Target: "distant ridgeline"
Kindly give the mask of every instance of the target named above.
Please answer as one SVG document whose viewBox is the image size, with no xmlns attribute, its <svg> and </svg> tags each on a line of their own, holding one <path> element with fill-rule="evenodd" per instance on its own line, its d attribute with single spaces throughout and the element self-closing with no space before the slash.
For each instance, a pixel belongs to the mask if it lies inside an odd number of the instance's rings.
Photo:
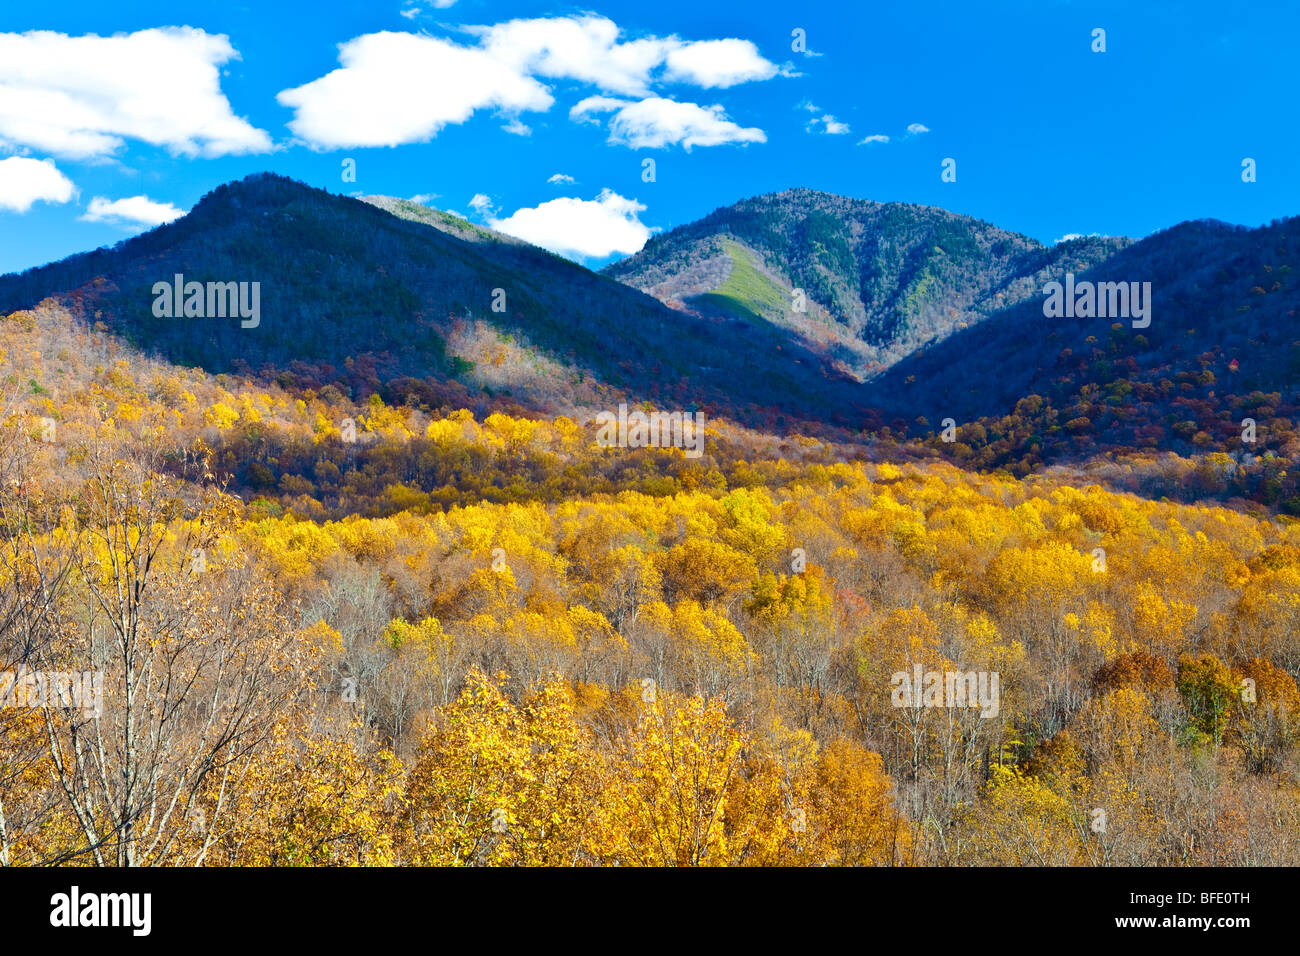
<svg viewBox="0 0 1300 956">
<path fill-rule="evenodd" d="M 490 385 L 470 374 L 482 357 L 449 346 L 465 323 L 486 323 L 520 354 L 546 360 L 545 374 L 567 386 L 614 390 L 603 406 L 647 400 L 663 410 L 723 416 L 763 429 L 853 439 L 888 427 L 889 437 L 921 439 L 963 464 L 1026 470 L 1061 457 L 1085 457 L 1107 448 L 1228 451 L 1244 417 L 1260 422 L 1258 452 L 1285 452 L 1300 379 L 1300 330 L 1295 273 L 1300 220 L 1288 219 L 1254 230 L 1211 221 L 1184 223 L 1139 241 L 1087 236 L 1051 245 L 933 207 L 864 201 L 800 189 L 749 199 L 650 240 L 641 252 L 597 274 L 546 251 L 419 204 L 387 197 L 343 198 L 269 173 L 214 189 L 185 217 L 120 244 L 0 279 L 0 313 L 30 307 L 48 296 L 174 363 L 272 377 L 287 387 L 330 381 L 355 399 L 377 392 L 390 402 L 457 403 L 470 393 L 508 395 L 541 412 L 553 409 L 519 382 Z"/>
<path fill-rule="evenodd" d="M 136 345 L 182 365 L 293 377 L 295 369 L 332 376 L 355 396 L 384 389 L 397 379 L 449 379 L 465 372 L 465 363 L 447 354 L 446 339 L 457 320 L 483 319 L 560 363 L 578 380 L 591 379 L 687 410 L 702 408 L 757 423 L 829 422 L 855 429 L 868 421 L 859 386 L 778 328 L 749 328 L 742 340 L 733 324 L 684 314 L 620 283 L 538 248 L 479 229 L 444 213 L 428 220 L 393 200 L 380 205 L 335 195 L 277 176 L 265 173 L 214 189 L 181 219 L 114 246 L 0 279 L 0 312 L 28 308 L 51 295 L 91 321 L 100 320 Z M 203 287 L 202 313 L 183 288 L 179 316 L 173 291 L 170 317 L 155 292 L 178 275 Z M 234 313 L 227 293 L 233 281 L 247 294 Z M 258 322 L 251 323 L 253 283 L 258 283 Z"/>
</svg>

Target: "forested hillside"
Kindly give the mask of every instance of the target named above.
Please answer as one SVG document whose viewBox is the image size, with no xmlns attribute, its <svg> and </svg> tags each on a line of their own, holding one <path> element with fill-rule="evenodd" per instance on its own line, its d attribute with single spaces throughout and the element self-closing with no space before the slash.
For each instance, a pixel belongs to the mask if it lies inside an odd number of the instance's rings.
<svg viewBox="0 0 1300 956">
<path fill-rule="evenodd" d="M 594 385 L 770 424 L 804 421 L 859 428 L 867 413 L 856 397 L 861 390 L 781 329 L 685 316 L 626 286 L 542 250 L 433 213 L 419 213 L 409 204 L 379 202 L 405 215 L 395 215 L 374 204 L 331 194 L 266 173 L 215 189 L 184 218 L 126 242 L 0 280 L 0 311 L 30 308 L 48 297 L 169 361 L 219 372 L 257 373 L 309 388 L 332 384 L 359 399 L 378 391 L 391 400 L 404 398 L 406 384 L 463 394 L 456 384 L 505 392 L 532 406 L 593 404 Z M 179 273 L 189 282 L 260 282 L 261 318 L 254 328 L 235 319 L 182 320 L 154 315 L 154 285 Z"/>
<path fill-rule="evenodd" d="M 1295 865 L 1300 859 L 1300 499 L 1295 476 L 1295 219 L 1257 230 L 1189 222 L 1134 244 L 1089 240 L 1048 248 L 950 214 L 791 193 L 718 219 L 690 241 L 671 233 L 624 269 L 694 289 L 706 246 L 732 259 L 719 284 L 669 307 L 627 286 L 447 214 L 383 196 L 356 202 L 265 175 L 215 190 L 187 217 L 124 244 L 1 280 L 0 443 L 0 739 L 0 865 Z M 1151 323 L 1043 317 L 1042 284 L 1070 267 L 1082 280 L 1151 282 Z M 196 280 L 262 282 L 262 320 L 154 316 L 151 289 L 176 271 Z M 599 417 L 623 402 L 635 412 L 702 411 L 700 442 L 610 440 Z M 864 385 L 847 375 L 843 329 L 905 345 L 952 332 Z M 776 308 L 797 281 L 842 331 L 819 338 Z M 508 312 L 490 311 L 495 288 L 507 289 Z"/>
<path fill-rule="evenodd" d="M 49 306 L 0 321 L 0 621 L 0 671 L 98 672 L 101 709 L 0 709 L 0 853 L 6 863 L 289 865 L 425 864 L 446 865 L 1213 865 L 1294 864 L 1300 857 L 1300 788 L 1297 784 L 1300 544 L 1294 522 L 1117 494 L 1069 472 L 1017 480 L 931 463 L 872 462 L 868 448 L 760 434 L 711 421 L 706 457 L 689 462 L 679 449 L 600 448 L 591 421 L 418 411 L 175 367 Z M 983 708 L 899 702 L 899 677 L 914 671 L 995 675 L 997 692 Z M 222 487 L 274 439 L 261 494 Z M 393 480 L 403 463 L 428 471 Z"/>
<path fill-rule="evenodd" d="M 1136 329 L 1128 318 L 1045 318 L 1041 298 L 1011 309 L 908 358 L 870 385 L 873 400 L 897 426 L 913 435 L 933 434 L 932 447 L 975 468 L 1007 467 L 1020 474 L 1055 461 L 1082 462 L 1100 453 L 1134 451 L 1217 456 L 1215 468 L 1194 478 L 1195 493 L 1206 496 L 1239 496 L 1300 513 L 1293 462 L 1300 450 L 1296 427 L 1300 356 L 1300 296 L 1295 273 L 1300 264 L 1300 219 L 1290 218 L 1255 230 L 1214 222 L 1185 223 L 1153 235 L 1078 277 L 1079 281 L 1150 281 L 1152 296 L 1150 326 Z M 937 434 L 945 417 L 958 424 L 954 442 L 943 442 Z"/>
<path fill-rule="evenodd" d="M 1046 279 L 1068 270 L 1083 271 L 1128 245 L 1126 238 L 1089 237 L 1049 247 L 981 221 L 933 207 L 852 199 L 803 188 L 753 198 L 719 210 L 698 221 L 652 238 L 640 253 L 606 268 L 606 273 L 671 303 L 707 314 L 735 314 L 791 326 L 861 377 L 886 367 L 925 343 L 979 322 L 994 312 L 1038 295 Z M 793 311 L 795 289 L 807 299 L 806 316 Z"/>
</svg>

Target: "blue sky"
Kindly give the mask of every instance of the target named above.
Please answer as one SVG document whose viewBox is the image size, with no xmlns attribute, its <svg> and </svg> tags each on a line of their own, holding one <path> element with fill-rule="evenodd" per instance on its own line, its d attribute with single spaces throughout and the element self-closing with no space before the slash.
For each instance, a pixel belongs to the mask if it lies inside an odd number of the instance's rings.
<svg viewBox="0 0 1300 956">
<path fill-rule="evenodd" d="M 211 187 L 267 169 L 337 192 L 412 197 L 518 234 L 593 265 L 629 253 L 655 231 L 686 223 L 747 196 L 800 185 L 863 198 L 940 205 L 1049 242 L 1068 234 L 1143 235 L 1186 219 L 1212 217 L 1253 225 L 1300 212 L 1300 134 L 1294 107 L 1300 5 L 1280 3 L 939 3 L 611 2 L 582 5 L 464 0 L 232 3 L 228 0 L 108 3 L 69 0 L 53 6 L 7 4 L 0 18 L 0 272 L 23 269 L 124 238 L 188 209 Z M 1255 159 L 1257 182 L 1242 182 L 1242 161 Z M 956 160 L 956 182 L 940 181 L 945 158 Z M 343 180 L 343 161 L 355 160 L 356 182 Z M 1096 28 L 1105 29 L 1105 52 L 1092 51 Z M 655 182 L 642 177 L 647 158 L 655 160 Z"/>
</svg>

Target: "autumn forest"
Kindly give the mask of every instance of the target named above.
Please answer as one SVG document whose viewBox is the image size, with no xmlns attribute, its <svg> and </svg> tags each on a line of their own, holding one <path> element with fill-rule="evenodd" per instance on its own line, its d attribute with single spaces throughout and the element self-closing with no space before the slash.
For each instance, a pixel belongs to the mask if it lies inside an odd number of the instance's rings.
<svg viewBox="0 0 1300 956">
<path fill-rule="evenodd" d="M 103 686 L 95 702 L 0 709 L 0 865 L 142 865 L 951 866 L 1252 865 L 1300 863 L 1300 643 L 1300 525 L 1274 510 L 1138 495 L 1142 462 L 1120 457 L 1029 472 L 964 468 L 933 454 L 935 441 L 774 431 L 711 415 L 699 460 L 675 448 L 601 447 L 589 417 L 540 411 L 506 390 L 410 391 L 409 401 L 338 384 L 202 370 L 142 352 L 74 302 L 48 300 L 0 319 L 0 673 L 96 672 Z M 899 689 L 913 673 L 996 675 L 997 704 L 983 709 Z M 1220 466 L 1223 456 L 1177 459 L 1186 473 Z"/>
</svg>

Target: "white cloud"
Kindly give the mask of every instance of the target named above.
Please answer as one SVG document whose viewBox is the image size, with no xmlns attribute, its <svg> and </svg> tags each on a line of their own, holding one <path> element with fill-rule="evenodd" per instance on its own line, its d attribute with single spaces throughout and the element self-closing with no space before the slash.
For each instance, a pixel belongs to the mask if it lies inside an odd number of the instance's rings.
<svg viewBox="0 0 1300 956">
<path fill-rule="evenodd" d="M 607 92 L 644 97 L 651 89 L 654 72 L 664 66 L 662 80 L 712 88 L 725 88 L 747 82 L 770 79 L 780 71 L 777 65 L 763 58 L 753 42 L 736 38 L 684 42 L 676 36 L 660 37 L 652 35 L 624 41 L 620 39 L 622 31 L 611 19 L 594 15 L 511 20 L 494 26 L 468 28 L 489 55 L 525 74 L 582 81 Z"/>
<path fill-rule="evenodd" d="M 554 185 L 574 184 L 576 181 L 571 175 L 558 173 L 548 178 L 547 182 Z"/>
<path fill-rule="evenodd" d="M 425 193 L 420 193 L 410 197 L 408 201 L 423 205 L 427 205 L 435 199 L 439 197 L 439 194 Z"/>
<path fill-rule="evenodd" d="M 607 91 L 635 95 L 644 94 L 649 88 L 651 72 L 663 63 L 669 52 L 681 43 L 674 38 L 663 39 L 652 36 L 619 43 L 620 28 L 613 21 L 599 16 L 581 16 L 514 20 L 488 27 L 472 27 L 469 32 L 478 35 L 485 55 L 521 74 L 577 80 Z"/>
<path fill-rule="evenodd" d="M 186 155 L 218 156 L 268 151 L 272 145 L 269 136 L 235 115 L 220 88 L 219 66 L 239 57 L 227 37 L 187 27 L 165 27 L 106 37 L 90 35 L 76 37 L 49 31 L 0 34 L 0 145 L 32 148 L 77 160 L 108 155 L 122 147 L 126 139 L 136 139 Z"/>
<path fill-rule="evenodd" d="M 418 17 L 427 12 L 423 7 L 419 0 L 411 0 L 411 6 L 400 11 L 400 15 L 405 18 L 413 20 Z M 427 5 L 437 9 L 447 9 L 453 6 L 457 0 L 430 0 Z"/>
<path fill-rule="evenodd" d="M 778 67 L 761 56 L 753 42 L 733 38 L 689 43 L 669 52 L 666 59 L 665 80 L 683 82 L 706 88 L 725 88 L 751 81 L 770 79 L 778 73 Z"/>
<path fill-rule="evenodd" d="M 469 202 L 469 206 L 478 214 L 482 216 L 492 217 L 495 212 L 495 205 L 487 195 L 480 193 L 476 193 Z"/>
<path fill-rule="evenodd" d="M 830 135 L 842 135 L 850 132 L 850 127 L 846 124 L 839 121 L 832 115 L 824 112 L 809 100 L 805 99 L 796 105 L 796 109 L 804 110 L 815 115 L 810 118 L 806 127 L 807 132 L 815 132 L 820 126 L 822 133 Z M 819 116 L 815 114 L 823 113 Z"/>
<path fill-rule="evenodd" d="M 850 127 L 846 124 L 839 121 L 831 114 L 824 115 L 810 119 L 806 128 L 810 132 L 815 132 L 820 125 L 822 133 L 829 135 L 842 135 L 850 132 Z"/>
<path fill-rule="evenodd" d="M 656 97 L 633 101 L 595 95 L 581 101 L 570 110 L 570 117 L 577 121 L 590 121 L 594 114 L 613 113 L 609 123 L 609 142 L 626 145 L 634 149 L 662 147 L 677 144 L 688 151 L 694 146 L 711 146 L 732 143 L 766 142 L 766 134 L 759 128 L 744 128 L 728 119 L 721 104 L 708 107 Z"/>
<path fill-rule="evenodd" d="M 519 209 L 508 218 L 489 220 L 491 228 L 571 258 L 600 259 L 617 253 L 630 254 L 640 251 L 653 231 L 639 220 L 639 214 L 647 208 L 636 200 L 627 198 L 605 188 L 596 200 L 557 198 L 533 207 Z"/>
<path fill-rule="evenodd" d="M 1101 234 L 1095 232 L 1087 234 L 1068 233 L 1061 237 L 1053 240 L 1053 245 L 1071 241 L 1083 238 L 1088 238 L 1099 237 Z"/>
<path fill-rule="evenodd" d="M 526 136 L 530 136 L 532 132 L 531 128 L 516 118 L 501 126 L 504 131 L 513 135 Z"/>
<path fill-rule="evenodd" d="M 903 138 L 906 139 L 921 135 L 931 131 L 925 126 L 918 123 L 912 123 L 907 126 Z M 883 134 L 873 134 L 865 137 L 857 143 L 860 145 L 868 145 L 880 143 L 889 143 L 891 140 L 890 136 Z"/>
<path fill-rule="evenodd" d="M 567 80 L 593 86 L 602 93 L 653 100 L 652 88 L 658 81 L 687 83 L 707 88 L 724 88 L 777 75 L 781 69 L 761 56 L 753 42 L 734 38 L 688 42 L 675 37 L 646 36 L 622 41 L 619 25 L 605 17 L 590 15 L 512 20 L 494 25 L 463 27 L 478 45 L 466 45 L 431 36 L 389 32 L 362 35 L 340 45 L 340 68 L 299 87 L 280 91 L 278 102 L 296 111 L 288 126 L 311 146 L 324 149 L 360 146 L 388 146 L 429 140 L 447 125 L 463 123 L 479 110 L 494 110 L 509 118 L 505 130 L 520 134 L 526 128 L 517 116 L 526 111 L 546 112 L 555 103 L 543 80 Z"/>
<path fill-rule="evenodd" d="M 183 216 L 185 212 L 172 204 L 156 202 L 142 195 L 112 201 L 104 197 L 93 197 L 84 215 L 80 217 L 82 221 L 110 223 L 116 225 L 138 225 L 152 227 L 167 223 Z"/>
<path fill-rule="evenodd" d="M 76 191 L 73 182 L 59 171 L 52 160 L 38 160 L 22 157 L 11 157 L 0 161 L 0 208 L 25 214 L 35 202 L 41 201 L 60 204 L 68 202 Z"/>
<path fill-rule="evenodd" d="M 278 102 L 296 111 L 288 125 L 293 132 L 316 148 L 389 146 L 429 140 L 446 125 L 463 123 L 478 109 L 493 108 L 514 114 L 527 110 L 542 111 L 552 106 L 553 98 L 540 83 L 476 49 L 464 47 L 441 39 L 402 33 L 383 32 L 361 36 L 340 45 L 341 68 L 300 87 L 279 92 Z"/>
</svg>

